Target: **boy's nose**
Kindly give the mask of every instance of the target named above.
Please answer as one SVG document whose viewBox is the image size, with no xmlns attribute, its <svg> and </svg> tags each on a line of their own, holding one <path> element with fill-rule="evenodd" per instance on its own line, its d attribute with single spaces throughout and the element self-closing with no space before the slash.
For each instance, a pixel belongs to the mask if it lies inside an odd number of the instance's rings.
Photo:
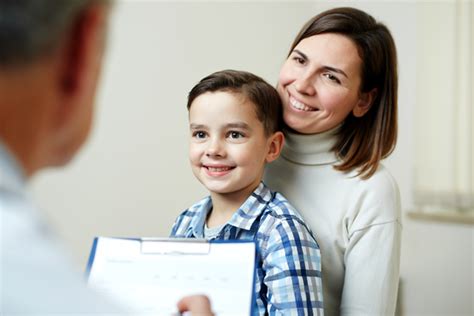
<svg viewBox="0 0 474 316">
<path fill-rule="evenodd" d="M 225 154 L 225 150 L 224 152 L 223 147 L 220 141 L 216 139 L 211 139 L 208 146 L 206 150 L 206 156 L 211 157 L 223 157 Z"/>
</svg>

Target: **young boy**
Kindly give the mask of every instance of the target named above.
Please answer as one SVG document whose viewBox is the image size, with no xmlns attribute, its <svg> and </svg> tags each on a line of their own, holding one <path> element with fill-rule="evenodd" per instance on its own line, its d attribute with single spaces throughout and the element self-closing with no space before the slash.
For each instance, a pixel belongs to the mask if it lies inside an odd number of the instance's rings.
<svg viewBox="0 0 474 316">
<path fill-rule="evenodd" d="M 281 114 L 281 102 L 277 91 L 262 79 L 250 73 L 230 70 L 214 73 L 204 78 L 190 91 L 187 104 L 191 136 L 189 153 L 193 174 L 210 191 L 210 195 L 183 212 L 176 220 L 171 233 L 172 237 L 190 238 L 255 240 L 258 248 L 255 294 L 258 315 L 323 315 L 320 249 L 311 232 L 299 214 L 281 194 L 273 192 L 261 181 L 266 164 L 278 158 L 285 138 L 280 130 Z"/>
</svg>

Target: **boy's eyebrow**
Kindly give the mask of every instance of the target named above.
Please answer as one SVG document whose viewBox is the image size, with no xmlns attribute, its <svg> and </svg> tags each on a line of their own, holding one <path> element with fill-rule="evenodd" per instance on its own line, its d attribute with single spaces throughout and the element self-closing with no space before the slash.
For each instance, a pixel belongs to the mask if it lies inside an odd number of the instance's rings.
<svg viewBox="0 0 474 316">
<path fill-rule="evenodd" d="M 251 129 L 249 125 L 247 123 L 243 122 L 237 122 L 235 123 L 230 123 L 226 125 L 226 127 L 231 128 L 237 128 L 250 130 Z"/>
<path fill-rule="evenodd" d="M 348 78 L 347 74 L 342 70 L 341 69 L 329 66 L 325 65 L 327 66 L 323 66 L 323 70 L 324 69 L 334 72 L 338 73 Z M 300 51 L 296 49 L 295 49 L 292 51 L 296 53 L 299 55 L 304 59 L 308 60 L 308 59 L 307 55 Z"/>
<path fill-rule="evenodd" d="M 190 125 L 190 129 L 204 129 L 205 127 L 206 126 L 202 124 L 198 124 L 192 123 Z"/>
<path fill-rule="evenodd" d="M 234 128 L 250 130 L 251 128 L 247 123 L 243 122 L 236 122 L 234 123 L 229 123 L 224 126 L 227 128 Z M 190 125 L 190 129 L 194 130 L 199 129 L 205 129 L 206 127 L 206 125 L 202 124 L 191 123 Z"/>
</svg>

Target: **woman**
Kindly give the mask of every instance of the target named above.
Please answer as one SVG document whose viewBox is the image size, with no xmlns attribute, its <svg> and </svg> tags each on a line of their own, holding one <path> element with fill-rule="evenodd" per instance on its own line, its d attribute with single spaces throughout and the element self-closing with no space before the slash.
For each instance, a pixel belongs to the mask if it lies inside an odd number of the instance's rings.
<svg viewBox="0 0 474 316">
<path fill-rule="evenodd" d="M 306 24 L 297 36 L 281 69 L 277 87 L 283 102 L 286 131 L 286 143 L 280 159 L 268 166 L 265 178 L 269 186 L 281 192 L 296 206 L 312 229 L 320 245 L 322 256 L 323 290 L 325 315 L 393 315 L 395 311 L 399 273 L 401 222 L 399 194 L 397 184 L 380 162 L 392 152 L 396 143 L 397 123 L 397 69 L 395 44 L 388 29 L 364 12 L 353 8 L 336 8 L 317 15 Z"/>
</svg>

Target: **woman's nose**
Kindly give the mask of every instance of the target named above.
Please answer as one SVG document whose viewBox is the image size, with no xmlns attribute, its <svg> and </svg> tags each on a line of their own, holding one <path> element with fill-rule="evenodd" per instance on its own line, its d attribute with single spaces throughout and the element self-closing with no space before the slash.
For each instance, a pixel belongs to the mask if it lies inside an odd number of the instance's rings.
<svg viewBox="0 0 474 316">
<path fill-rule="evenodd" d="M 316 92 L 314 75 L 303 73 L 305 74 L 301 74 L 301 76 L 295 80 L 293 84 L 294 84 L 296 90 L 300 93 L 306 95 L 314 95 Z"/>
</svg>

